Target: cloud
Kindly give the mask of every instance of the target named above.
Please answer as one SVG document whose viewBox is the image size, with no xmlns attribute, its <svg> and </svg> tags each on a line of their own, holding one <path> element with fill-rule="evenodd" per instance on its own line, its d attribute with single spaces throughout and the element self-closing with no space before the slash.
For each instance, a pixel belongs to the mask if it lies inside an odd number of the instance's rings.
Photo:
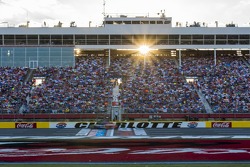
<svg viewBox="0 0 250 167">
<path fill-rule="evenodd" d="M 226 23 L 233 21 L 240 23 L 249 21 L 250 9 L 250 0 L 188 0 L 146 0 L 106 0 L 106 13 L 136 13 L 137 15 L 149 13 L 155 15 L 165 8 L 167 16 L 173 17 L 174 21 L 186 22 L 187 21 L 191 22 L 196 21 L 207 22 L 222 21 Z M 0 0 L 0 21 L 7 21 L 12 24 L 24 24 L 27 20 L 40 25 L 45 21 L 51 26 L 58 23 L 58 21 L 64 22 L 63 26 L 69 26 L 70 21 L 76 21 L 77 24 L 81 26 L 87 26 L 90 20 L 94 24 L 102 22 L 103 0 Z"/>
</svg>

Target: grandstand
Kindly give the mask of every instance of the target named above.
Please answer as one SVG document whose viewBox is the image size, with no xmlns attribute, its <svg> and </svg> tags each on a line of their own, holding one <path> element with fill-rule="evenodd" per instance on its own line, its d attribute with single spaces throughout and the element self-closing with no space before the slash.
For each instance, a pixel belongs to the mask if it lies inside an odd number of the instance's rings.
<svg viewBox="0 0 250 167">
<path fill-rule="evenodd" d="M 21 120 L 52 119 L 63 120 L 67 119 L 82 120 L 170 120 L 183 120 L 189 118 L 204 120 L 225 118 L 230 119 L 250 119 L 249 111 L 250 105 L 249 99 L 250 31 L 250 27 L 203 27 L 199 26 L 179 27 L 172 27 L 172 18 L 162 13 L 161 17 L 129 17 L 124 15 L 116 16 L 106 15 L 102 27 L 70 27 L 66 28 L 60 27 L 42 27 L 38 28 L 24 27 L 12 27 L 0 28 L 0 73 L 1 79 L 0 106 L 1 114 L 0 119 L 4 120 L 9 119 Z M 142 46 L 147 46 L 149 52 L 141 53 L 138 48 Z"/>
</svg>

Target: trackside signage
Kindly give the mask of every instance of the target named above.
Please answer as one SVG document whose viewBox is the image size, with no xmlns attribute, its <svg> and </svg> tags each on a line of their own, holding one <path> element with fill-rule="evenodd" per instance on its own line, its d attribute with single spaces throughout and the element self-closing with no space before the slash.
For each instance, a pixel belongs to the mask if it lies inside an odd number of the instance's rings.
<svg viewBox="0 0 250 167">
<path fill-rule="evenodd" d="M 231 128 L 232 127 L 232 123 L 230 122 L 211 122 L 211 127 L 214 128 Z"/>
<path fill-rule="evenodd" d="M 29 128 L 27 129 L 33 128 L 37 128 L 37 124 L 35 123 L 15 123 L 15 128 Z"/>
<path fill-rule="evenodd" d="M 123 122 L 121 123 L 116 123 L 116 126 L 119 128 L 206 128 L 206 123 L 204 122 Z M 56 123 L 50 123 L 50 128 L 89 128 L 93 125 L 99 123 L 89 122 L 58 122 Z"/>
</svg>

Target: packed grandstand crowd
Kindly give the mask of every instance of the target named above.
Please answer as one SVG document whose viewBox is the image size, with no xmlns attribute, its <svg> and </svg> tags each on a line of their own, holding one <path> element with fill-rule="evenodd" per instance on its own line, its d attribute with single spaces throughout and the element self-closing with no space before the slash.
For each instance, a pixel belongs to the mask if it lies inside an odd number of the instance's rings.
<svg viewBox="0 0 250 167">
<path fill-rule="evenodd" d="M 207 113 L 204 105 L 198 93 L 202 94 L 210 106 L 213 112 L 218 113 L 244 113 L 249 112 L 250 103 L 249 92 L 250 79 L 249 74 L 249 69 L 245 62 L 241 58 L 234 56 L 218 56 L 215 64 L 213 57 L 207 56 L 183 56 L 181 68 L 178 65 L 177 59 L 166 57 L 152 57 L 146 60 L 145 67 L 143 60 L 136 56 L 129 56 L 125 57 L 113 57 L 111 60 L 111 65 L 108 69 L 106 57 L 81 57 L 76 63 L 75 67 L 51 67 L 37 68 L 32 76 L 39 76 L 47 78 L 40 86 L 34 86 L 32 79 L 25 81 L 29 68 L 16 68 L 12 67 L 0 68 L 0 84 L 1 90 L 0 95 L 1 111 L 7 113 L 20 112 L 22 107 L 22 112 L 31 113 L 104 113 L 108 111 L 108 108 L 112 103 L 113 90 L 114 86 L 119 86 L 119 90 L 118 99 L 121 105 L 122 109 L 125 113 Z M 185 76 L 193 76 L 197 77 L 196 83 L 187 83 Z M 111 82 L 113 78 L 122 78 L 122 83 L 118 85 Z"/>
</svg>

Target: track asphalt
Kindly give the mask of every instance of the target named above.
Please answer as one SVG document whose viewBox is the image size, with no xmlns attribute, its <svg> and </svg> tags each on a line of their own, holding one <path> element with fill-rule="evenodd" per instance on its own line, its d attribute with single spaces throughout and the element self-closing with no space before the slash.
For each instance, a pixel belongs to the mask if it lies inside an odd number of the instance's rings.
<svg viewBox="0 0 250 167">
<path fill-rule="evenodd" d="M 149 137 L 166 137 L 177 136 L 177 137 L 181 136 L 185 137 L 192 136 L 205 136 L 209 137 L 216 136 L 223 136 L 228 137 L 239 136 L 243 138 L 245 136 L 246 138 L 250 137 L 250 128 L 163 128 L 150 128 L 146 129 L 138 128 L 133 129 L 127 128 L 121 128 L 112 130 L 92 129 L 86 129 L 76 128 L 68 129 L 70 128 L 60 129 L 57 128 L 53 129 L 0 129 L 0 138 L 10 136 L 8 137 L 37 136 L 42 136 L 46 137 L 59 136 L 71 137 L 78 136 L 88 136 L 91 134 L 92 137 L 117 137 L 132 136 L 137 137 L 135 136 L 141 137 L 145 136 Z"/>
</svg>

